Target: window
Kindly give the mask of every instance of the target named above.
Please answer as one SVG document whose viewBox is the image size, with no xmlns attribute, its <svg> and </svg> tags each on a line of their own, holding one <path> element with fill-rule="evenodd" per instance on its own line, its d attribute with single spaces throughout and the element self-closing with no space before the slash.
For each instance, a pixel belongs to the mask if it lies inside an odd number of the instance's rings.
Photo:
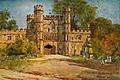
<svg viewBox="0 0 120 80">
<path fill-rule="evenodd" d="M 48 32 L 50 32 L 50 29 L 48 27 Z"/>
<path fill-rule="evenodd" d="M 15 40 L 16 39 L 20 38 L 20 36 L 15 36 Z"/>
<path fill-rule="evenodd" d="M 67 36 L 67 41 L 68 39 L 68 34 Z"/>
<path fill-rule="evenodd" d="M 52 20 L 50 23 L 50 24 L 53 30 L 54 28 L 55 30 L 55 22 Z"/>
<path fill-rule="evenodd" d="M 81 40 L 81 35 L 80 36 L 79 34 L 78 39 Z"/>
<path fill-rule="evenodd" d="M 7 40 L 11 40 L 13 38 L 10 36 L 9 35 Z"/>
</svg>

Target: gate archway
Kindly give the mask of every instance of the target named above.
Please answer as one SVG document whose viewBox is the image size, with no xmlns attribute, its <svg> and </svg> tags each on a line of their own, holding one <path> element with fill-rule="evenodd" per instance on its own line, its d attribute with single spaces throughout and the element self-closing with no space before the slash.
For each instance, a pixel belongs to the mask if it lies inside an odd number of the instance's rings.
<svg viewBox="0 0 120 80">
<path fill-rule="evenodd" d="M 56 47 L 53 45 L 48 44 L 44 46 L 44 54 L 55 54 Z"/>
</svg>

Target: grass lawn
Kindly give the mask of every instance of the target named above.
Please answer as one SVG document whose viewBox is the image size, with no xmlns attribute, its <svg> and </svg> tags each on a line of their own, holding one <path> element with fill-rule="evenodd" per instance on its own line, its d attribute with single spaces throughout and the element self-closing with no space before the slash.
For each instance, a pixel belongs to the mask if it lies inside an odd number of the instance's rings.
<svg viewBox="0 0 120 80">
<path fill-rule="evenodd" d="M 72 58 L 71 56 L 72 60 L 77 60 L 84 61 L 85 59 L 81 56 L 72 56 Z"/>
</svg>

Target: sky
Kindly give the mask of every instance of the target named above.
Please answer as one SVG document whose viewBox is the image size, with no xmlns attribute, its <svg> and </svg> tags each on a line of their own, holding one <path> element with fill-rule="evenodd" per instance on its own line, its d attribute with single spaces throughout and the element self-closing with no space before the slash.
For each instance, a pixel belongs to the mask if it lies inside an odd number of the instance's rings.
<svg viewBox="0 0 120 80">
<path fill-rule="evenodd" d="M 38 4 L 42 4 L 44 7 L 44 14 L 48 15 L 49 13 L 50 11 L 51 13 L 53 2 L 55 0 L 0 0 L 0 11 L 6 9 L 9 11 L 12 17 L 13 18 L 17 21 L 17 25 L 20 27 L 26 27 L 26 18 L 27 14 L 32 14 L 34 10 L 34 5 Z M 89 4 L 92 6 L 96 6 L 97 8 L 97 17 L 103 17 L 111 19 L 113 22 L 113 24 L 120 24 L 120 0 L 86 0 L 88 3 Z"/>
</svg>

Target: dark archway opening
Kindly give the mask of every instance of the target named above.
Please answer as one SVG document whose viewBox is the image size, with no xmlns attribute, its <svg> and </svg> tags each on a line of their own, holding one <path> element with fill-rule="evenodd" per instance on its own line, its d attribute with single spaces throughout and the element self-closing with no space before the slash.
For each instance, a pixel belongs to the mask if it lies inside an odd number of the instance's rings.
<svg viewBox="0 0 120 80">
<path fill-rule="evenodd" d="M 50 49 L 54 47 L 52 46 L 48 44 L 49 45 L 47 45 L 44 47 Z"/>
<path fill-rule="evenodd" d="M 53 45 L 48 44 L 44 46 L 44 53 L 47 54 L 55 54 L 56 47 Z"/>
</svg>

